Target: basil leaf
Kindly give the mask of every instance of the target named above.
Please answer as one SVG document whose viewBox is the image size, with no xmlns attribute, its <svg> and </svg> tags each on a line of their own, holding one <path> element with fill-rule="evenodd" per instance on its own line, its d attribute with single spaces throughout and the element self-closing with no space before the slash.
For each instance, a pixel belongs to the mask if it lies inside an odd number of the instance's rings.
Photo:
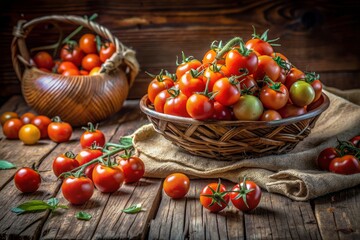
<svg viewBox="0 0 360 240">
<path fill-rule="evenodd" d="M 16 168 L 16 166 L 12 163 L 5 160 L 0 160 L 0 170 L 4 170 Z"/>
<path fill-rule="evenodd" d="M 59 200 L 56 198 L 52 198 L 46 201 L 40 200 L 31 200 L 23 203 L 11 209 L 12 212 L 19 214 L 30 212 L 44 211 L 48 209 L 52 210 L 53 211 L 57 209 L 58 208 L 68 208 L 67 206 L 59 205 L 58 206 Z"/>
<path fill-rule="evenodd" d="M 121 210 L 126 213 L 131 214 L 140 213 L 138 212 L 142 211 L 142 207 L 141 204 L 136 204 L 138 205 L 134 205 L 128 208 Z"/>
<path fill-rule="evenodd" d="M 88 221 L 89 220 L 92 218 L 92 215 L 88 213 L 81 211 L 79 212 L 77 212 L 75 216 L 77 219 L 82 220 Z"/>
</svg>

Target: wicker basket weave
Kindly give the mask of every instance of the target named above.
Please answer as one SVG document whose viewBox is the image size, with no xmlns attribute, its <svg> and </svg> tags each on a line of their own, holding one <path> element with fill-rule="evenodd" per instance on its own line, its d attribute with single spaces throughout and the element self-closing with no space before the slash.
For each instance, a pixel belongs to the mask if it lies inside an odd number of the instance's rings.
<svg viewBox="0 0 360 240">
<path fill-rule="evenodd" d="M 46 115 L 50 117 L 59 116 L 65 121 L 75 126 L 85 125 L 89 122 L 96 123 L 107 118 L 107 117 L 121 109 L 122 105 L 128 94 L 129 89 L 132 85 L 139 70 L 139 65 L 135 57 L 135 52 L 125 46 L 115 37 L 111 33 L 108 29 L 92 21 L 76 16 L 51 15 L 34 19 L 28 22 L 20 20 L 14 30 L 14 37 L 11 48 L 13 65 L 18 78 L 21 82 L 22 92 L 26 102 L 38 113 Z M 101 71 L 105 72 L 98 75 L 88 76 L 63 76 L 58 74 L 48 73 L 41 71 L 32 65 L 30 61 L 30 55 L 25 40 L 34 27 L 41 23 L 51 23 L 58 27 L 58 22 L 85 27 L 97 34 L 113 43 L 116 47 L 116 51 L 102 66 Z M 21 66 L 22 63 L 25 67 Z"/>
<path fill-rule="evenodd" d="M 321 105 L 305 114 L 276 121 L 267 122 L 261 121 L 199 121 L 189 118 L 173 116 L 156 112 L 148 99 L 147 94 L 142 98 L 140 104 L 141 109 L 152 123 L 156 131 L 176 145 L 195 155 L 220 160 L 238 160 L 259 157 L 274 154 L 283 154 L 290 151 L 301 141 L 308 136 L 321 113 L 327 109 L 329 105 L 329 99 L 323 92 L 322 97 L 323 101 Z"/>
</svg>

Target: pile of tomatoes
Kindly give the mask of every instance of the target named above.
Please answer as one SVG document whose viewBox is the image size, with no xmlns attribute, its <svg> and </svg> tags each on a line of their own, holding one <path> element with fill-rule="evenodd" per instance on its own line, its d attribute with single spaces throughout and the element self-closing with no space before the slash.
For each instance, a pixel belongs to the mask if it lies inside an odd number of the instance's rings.
<svg viewBox="0 0 360 240">
<path fill-rule="evenodd" d="M 360 136 L 356 136 L 347 141 L 339 141 L 338 147 L 332 147 L 326 148 L 320 152 L 316 161 L 317 166 L 321 170 L 333 172 L 338 174 L 342 174 L 346 175 L 360 173 L 360 164 L 359 160 L 360 154 Z"/>
<path fill-rule="evenodd" d="M 111 193 L 117 191 L 124 183 L 131 183 L 139 181 L 144 174 L 145 166 L 141 159 L 132 155 L 130 150 L 126 148 L 124 154 L 120 156 L 120 159 L 115 159 L 113 149 L 105 147 L 109 145 L 117 148 L 118 144 L 106 143 L 104 133 L 98 129 L 90 122 L 88 128 L 84 128 L 85 130 L 80 138 L 80 144 L 83 148 L 77 155 L 70 151 L 60 154 L 53 160 L 52 167 L 54 174 L 59 178 L 63 180 L 61 187 L 64 198 L 73 204 L 78 205 L 83 204 L 92 197 L 95 188 L 104 193 Z M 35 192 L 39 187 L 41 183 L 41 178 L 39 173 L 33 168 L 24 167 L 19 169 L 16 173 L 14 179 L 15 184 L 18 189 L 23 192 Z"/>
<path fill-rule="evenodd" d="M 69 140 L 72 134 L 72 128 L 70 124 L 62 121 L 59 117 L 55 117 L 51 119 L 46 116 L 42 115 L 36 115 L 30 112 L 25 113 L 19 117 L 16 112 L 4 112 L 1 116 L 1 122 L 3 130 L 4 135 L 9 139 L 20 139 L 24 144 L 28 145 L 32 145 L 37 143 L 40 139 L 44 139 L 49 138 L 53 141 L 58 143 L 65 142 Z"/>
<path fill-rule="evenodd" d="M 203 188 L 200 194 L 200 202 L 202 206 L 212 212 L 218 212 L 222 210 L 229 205 L 230 200 L 235 207 L 240 210 L 244 212 L 251 211 L 257 207 L 261 199 L 261 190 L 255 182 L 248 180 L 247 181 L 245 177 L 244 180 L 235 185 L 229 192 L 223 184 L 221 184 L 220 179 L 218 183 L 214 182 L 207 185 Z M 190 180 L 185 174 L 181 173 L 173 173 L 166 177 L 163 183 L 163 189 L 166 194 L 170 197 L 174 199 L 182 198 L 188 193 L 190 186 Z"/>
<path fill-rule="evenodd" d="M 113 43 L 109 42 L 102 42 L 100 38 L 90 33 L 82 35 L 78 42 L 73 40 L 67 41 L 65 45 L 63 45 L 60 51 L 59 60 L 54 61 L 53 57 L 48 52 L 42 51 L 36 53 L 32 59 L 36 67 L 43 71 L 61 74 L 66 76 L 83 75 L 94 75 L 99 74 L 100 67 L 106 60 L 112 56 L 116 49 Z"/>
<path fill-rule="evenodd" d="M 257 35 L 254 28 L 253 38 L 245 42 L 239 37 L 234 38 L 223 46 L 221 42 L 213 42 L 210 49 L 205 53 L 201 61 L 191 56 L 187 57 L 182 53 L 182 62 L 177 64 L 176 74 L 172 74 L 166 71 L 161 71 L 157 76 L 149 75 L 155 78 L 148 85 L 148 97 L 157 112 L 184 117 L 189 117 L 199 120 L 254 120 L 271 121 L 304 114 L 320 105 L 321 101 L 322 84 L 319 79 L 319 75 L 313 72 L 304 72 L 295 67 L 284 55 L 273 50 L 274 40 L 268 40 L 267 34 L 268 30 L 264 32 L 261 36 Z"/>
</svg>

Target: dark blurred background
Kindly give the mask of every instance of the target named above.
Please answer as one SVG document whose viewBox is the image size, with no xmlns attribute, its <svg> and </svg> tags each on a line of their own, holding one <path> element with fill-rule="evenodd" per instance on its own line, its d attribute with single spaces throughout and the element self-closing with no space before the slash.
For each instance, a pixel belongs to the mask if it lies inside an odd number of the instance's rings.
<svg viewBox="0 0 360 240">
<path fill-rule="evenodd" d="M 270 29 L 269 38 L 281 37 L 279 42 L 282 46 L 274 49 L 288 57 L 293 64 L 302 70 L 315 71 L 321 74 L 321 79 L 326 85 L 343 89 L 360 88 L 360 16 L 360 1 L 296 1 L 282 0 L 272 1 L 206 0 L 162 0 L 142 1 L 134 0 L 130 1 L 70 0 L 53 0 L 49 1 L 33 0 L 0 1 L 0 104 L 14 94 L 21 94 L 21 85 L 13 70 L 11 59 L 11 52 L 12 30 L 19 19 L 30 20 L 40 16 L 58 14 L 90 15 L 98 12 L 97 22 L 106 27 L 126 45 L 137 51 L 137 58 L 141 66 L 141 71 L 130 93 L 128 98 L 139 98 L 146 92 L 147 84 L 151 80 L 143 71 L 158 73 L 160 69 L 175 70 L 176 55 L 180 55 L 182 50 L 188 55 L 192 55 L 200 59 L 208 48 L 212 40 L 227 40 L 235 36 L 241 36 L 247 41 L 251 36 L 253 24 L 259 32 Z M 35 29 L 27 39 L 28 47 L 39 46 L 55 42 L 58 36 L 58 32 L 50 23 Z M 70 32 L 75 26 L 65 25 L 64 30 Z"/>
</svg>

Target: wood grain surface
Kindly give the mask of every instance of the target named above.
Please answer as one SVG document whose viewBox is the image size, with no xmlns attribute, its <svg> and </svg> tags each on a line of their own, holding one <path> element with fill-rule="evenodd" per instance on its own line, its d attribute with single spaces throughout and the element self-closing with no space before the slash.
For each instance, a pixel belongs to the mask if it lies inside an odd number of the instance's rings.
<svg viewBox="0 0 360 240">
<path fill-rule="evenodd" d="M 141 239 L 359 239 L 360 229 L 359 225 L 360 217 L 360 186 L 332 194 L 308 202 L 297 202 L 280 195 L 263 192 L 262 199 L 259 206 L 253 212 L 243 213 L 231 206 L 217 214 L 211 213 L 202 207 L 199 202 L 199 193 L 206 184 L 218 179 L 195 179 L 191 180 L 190 190 L 186 198 L 175 200 L 169 198 L 162 192 L 162 179 L 152 179 L 144 178 L 138 183 L 124 185 L 120 190 L 112 194 L 103 194 L 96 190 L 92 199 L 82 206 L 74 206 L 70 204 L 63 198 L 60 188 L 61 181 L 57 181 L 52 171 L 52 161 L 59 154 L 71 150 L 76 153 L 80 151 L 79 137 L 83 130 L 76 127 L 71 142 L 56 144 L 48 140 L 42 140 L 35 146 L 25 146 L 18 140 L 8 140 L 0 135 L 0 158 L 12 161 L 19 167 L 26 166 L 36 163 L 42 178 L 42 184 L 37 192 L 30 194 L 21 194 L 14 185 L 13 178 L 15 170 L 0 170 L 0 239 Z M 146 117 L 139 111 L 139 100 L 128 100 L 122 110 L 104 122 L 100 123 L 100 129 L 104 131 L 108 141 L 115 142 L 122 136 L 126 136 L 142 125 L 148 123 Z M 25 201 L 33 199 L 47 199 L 53 197 L 58 197 L 61 204 L 70 206 L 67 210 L 60 209 L 53 213 L 45 212 L 17 215 L 9 210 Z M 1 111 L 15 111 L 22 113 L 29 110 L 22 98 L 18 96 L 14 96 L 0 108 Z M 135 215 L 124 214 L 120 210 L 141 202 L 145 211 Z M 74 214 L 79 211 L 85 211 L 92 214 L 92 218 L 89 222 L 77 220 Z M 233 183 L 223 181 L 229 188 Z"/>
<path fill-rule="evenodd" d="M 245 40 L 250 38 L 253 24 L 261 32 L 270 28 L 269 38 L 280 37 L 281 47 L 276 49 L 288 56 L 292 63 L 301 69 L 315 71 L 320 73 L 325 84 L 345 89 L 360 87 L 359 77 L 360 73 L 360 44 L 360 33 L 358 13 L 360 9 L 360 2 L 351 0 L 339 1 L 288 1 L 284 0 L 270 1 L 263 0 L 257 1 L 246 0 L 242 1 L 233 0 L 165 1 L 111 1 L 89 0 L 76 1 L 62 0 L 47 1 L 35 0 L 31 1 L 18 0 L 0 2 L 0 51 L 3 55 L 0 59 L 0 98 L 3 100 L 14 94 L 20 93 L 20 84 L 13 71 L 10 56 L 10 45 L 12 38 L 12 28 L 20 18 L 30 20 L 36 17 L 53 14 L 65 14 L 88 15 L 97 12 L 100 16 L 95 20 L 110 29 L 123 43 L 137 51 L 137 57 L 141 67 L 141 71 L 129 95 L 130 98 L 140 98 L 146 91 L 147 84 L 151 80 L 144 72 L 158 73 L 162 68 L 174 72 L 176 56 L 180 56 L 181 50 L 200 59 L 213 40 L 227 40 L 234 36 L 242 36 Z M 49 24 L 38 28 L 37 32 L 32 33 L 27 42 L 30 47 L 54 42 L 58 36 L 55 28 Z M 64 26 L 64 30 L 70 30 L 68 26 Z M 43 37 L 46 30 L 46 38 Z"/>
</svg>

